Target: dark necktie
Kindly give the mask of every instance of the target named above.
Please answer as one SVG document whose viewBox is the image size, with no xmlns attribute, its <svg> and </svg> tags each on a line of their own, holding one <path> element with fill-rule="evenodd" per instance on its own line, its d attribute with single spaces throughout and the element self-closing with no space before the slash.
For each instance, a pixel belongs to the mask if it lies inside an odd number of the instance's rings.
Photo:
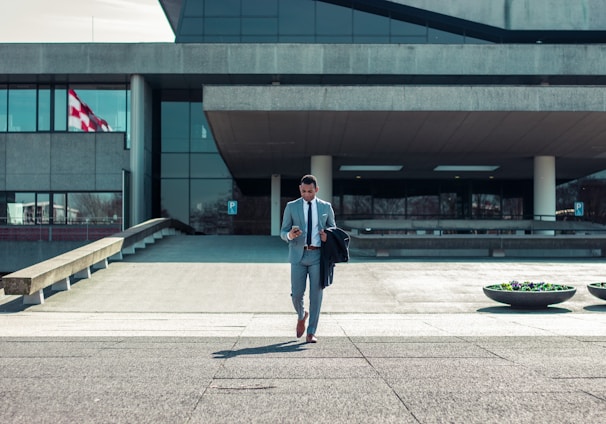
<svg viewBox="0 0 606 424">
<path fill-rule="evenodd" d="M 312 235 L 312 206 L 311 202 L 308 202 L 307 224 L 307 236 L 306 243 L 309 247 L 311 245 Z"/>
</svg>

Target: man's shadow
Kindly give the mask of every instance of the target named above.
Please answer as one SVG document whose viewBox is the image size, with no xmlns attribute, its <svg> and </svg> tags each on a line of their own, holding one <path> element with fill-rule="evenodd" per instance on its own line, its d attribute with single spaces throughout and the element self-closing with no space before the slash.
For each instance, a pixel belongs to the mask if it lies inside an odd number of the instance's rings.
<svg viewBox="0 0 606 424">
<path fill-rule="evenodd" d="M 244 355 L 259 355 L 271 353 L 289 353 L 305 351 L 306 342 L 300 342 L 291 341 L 287 342 L 279 343 L 269 345 L 231 350 L 225 350 L 214 352 L 214 358 L 219 359 L 231 358 Z"/>
</svg>

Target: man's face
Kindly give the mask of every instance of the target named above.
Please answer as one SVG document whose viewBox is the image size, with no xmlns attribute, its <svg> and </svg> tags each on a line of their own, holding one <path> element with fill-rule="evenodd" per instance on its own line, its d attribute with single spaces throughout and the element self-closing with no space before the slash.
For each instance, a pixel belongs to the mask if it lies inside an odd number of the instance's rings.
<svg viewBox="0 0 606 424">
<path fill-rule="evenodd" d="M 313 200 L 318 190 L 318 187 L 314 186 L 314 184 L 300 184 L 299 188 L 300 188 L 301 197 L 307 202 Z"/>
</svg>

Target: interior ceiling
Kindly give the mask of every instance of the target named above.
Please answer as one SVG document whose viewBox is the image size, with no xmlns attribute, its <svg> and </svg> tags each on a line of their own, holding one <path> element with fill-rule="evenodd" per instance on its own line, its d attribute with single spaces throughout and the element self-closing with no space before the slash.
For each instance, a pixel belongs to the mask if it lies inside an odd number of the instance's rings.
<svg viewBox="0 0 606 424">
<path fill-rule="evenodd" d="M 207 116 L 219 149 L 233 176 L 238 179 L 267 178 L 273 174 L 296 178 L 310 171 L 310 156 L 315 155 L 331 155 L 333 159 L 333 174 L 335 178 L 386 178 L 405 179 L 468 178 L 533 179 L 533 157 L 543 155 L 556 156 L 556 176 L 558 180 L 575 179 L 606 169 L 606 114 L 602 112 L 521 112 L 517 111 L 487 112 L 433 111 L 429 112 L 287 111 L 206 111 Z M 339 172 L 340 165 L 403 165 L 400 172 Z M 437 165 L 496 165 L 498 169 L 491 172 L 437 172 L 433 170 Z"/>
</svg>

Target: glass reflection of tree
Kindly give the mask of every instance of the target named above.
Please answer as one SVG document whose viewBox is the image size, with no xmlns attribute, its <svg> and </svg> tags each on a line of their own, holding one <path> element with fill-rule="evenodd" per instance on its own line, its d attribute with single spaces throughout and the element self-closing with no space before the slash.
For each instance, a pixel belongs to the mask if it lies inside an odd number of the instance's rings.
<svg viewBox="0 0 606 424">
<path fill-rule="evenodd" d="M 78 222 L 85 222 L 97 224 L 102 224 L 113 223 L 117 221 L 121 214 L 121 209 L 122 201 L 120 193 L 103 194 L 99 193 L 79 193 L 70 195 L 70 209 L 76 209 L 78 213 L 76 218 Z"/>
<path fill-rule="evenodd" d="M 206 203 L 200 208 L 192 208 L 190 211 L 190 225 L 198 232 L 205 234 L 229 234 L 231 226 L 229 217 L 227 214 L 227 201 L 230 199 L 226 196 L 218 199 L 214 202 Z"/>
<path fill-rule="evenodd" d="M 561 212 L 558 215 L 558 219 L 566 219 L 569 217 L 576 219 L 602 224 L 606 224 L 606 181 L 600 178 L 588 177 L 557 186 L 557 202 L 556 209 Z M 584 217 L 574 217 L 574 203 L 578 201 L 584 202 Z"/>
<path fill-rule="evenodd" d="M 405 216 L 405 211 L 406 199 L 402 198 L 376 198 L 373 202 L 373 219 L 399 219 Z"/>
</svg>

